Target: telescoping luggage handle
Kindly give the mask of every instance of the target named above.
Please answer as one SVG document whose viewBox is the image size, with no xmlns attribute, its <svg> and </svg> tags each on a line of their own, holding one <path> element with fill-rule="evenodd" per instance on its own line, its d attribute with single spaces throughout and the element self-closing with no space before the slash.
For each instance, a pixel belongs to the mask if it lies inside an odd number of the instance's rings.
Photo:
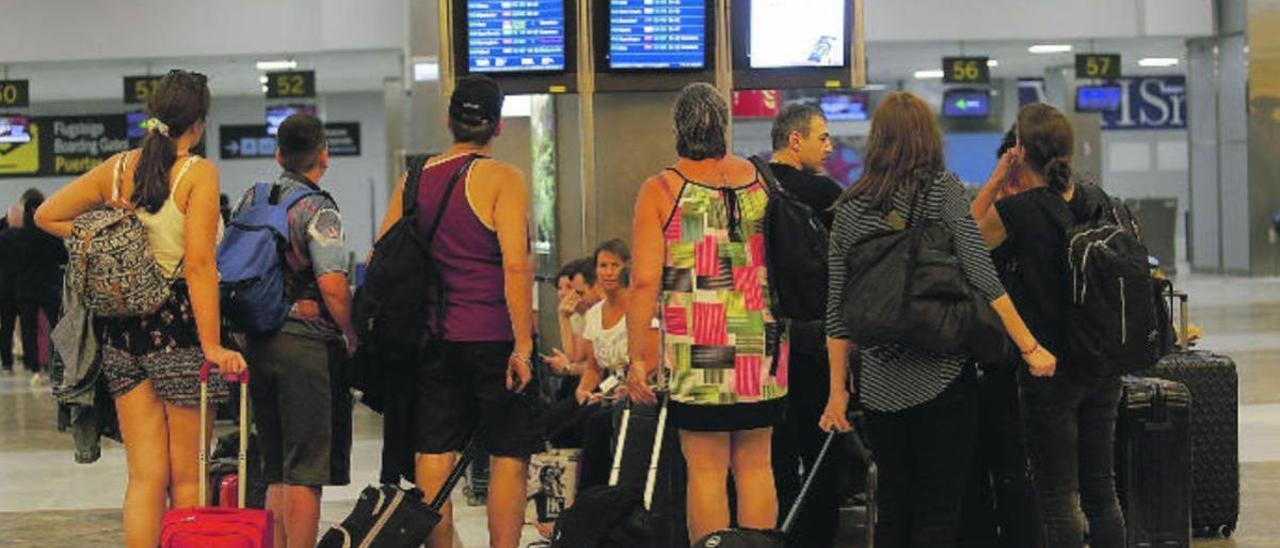
<svg viewBox="0 0 1280 548">
<path fill-rule="evenodd" d="M 243 507 L 246 494 L 247 476 L 248 410 L 247 411 L 249 373 L 247 369 L 240 373 L 225 376 L 229 382 L 237 382 L 240 388 L 239 419 L 238 478 L 237 484 L 238 488 L 236 508 Z M 206 361 L 202 366 L 199 374 L 200 386 L 200 395 L 199 416 L 201 427 L 199 439 L 199 496 L 202 506 L 207 503 L 208 463 L 208 437 L 204 431 L 208 415 L 208 382 L 211 371 L 216 366 L 211 362 Z"/>
<path fill-rule="evenodd" d="M 1179 305 L 1179 324 L 1177 337 L 1178 347 L 1182 352 L 1186 352 L 1190 350 L 1189 329 L 1189 311 L 1188 296 L 1186 292 L 1174 290 L 1170 283 L 1167 287 L 1171 306 L 1176 299 Z M 1174 314 L 1170 305 L 1170 315 Z"/>
<path fill-rule="evenodd" d="M 644 507 L 646 511 L 650 510 L 665 433 L 665 428 L 667 419 L 669 395 L 663 394 L 654 435 L 655 437 L 648 467 L 644 493 Z M 627 401 L 623 410 L 620 429 L 608 483 L 610 487 L 616 486 L 620 480 L 621 463 L 629 427 L 631 408 L 631 402 Z"/>
</svg>

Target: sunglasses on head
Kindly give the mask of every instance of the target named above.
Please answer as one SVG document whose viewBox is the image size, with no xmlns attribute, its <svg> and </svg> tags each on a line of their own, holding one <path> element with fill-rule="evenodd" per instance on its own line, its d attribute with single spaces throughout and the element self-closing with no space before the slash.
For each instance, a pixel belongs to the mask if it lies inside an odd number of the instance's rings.
<svg viewBox="0 0 1280 548">
<path fill-rule="evenodd" d="M 207 84 L 208 78 L 205 74 L 197 72 L 180 69 L 173 69 L 169 71 L 168 75 L 172 76 L 185 75 L 193 77 L 200 85 Z"/>
</svg>

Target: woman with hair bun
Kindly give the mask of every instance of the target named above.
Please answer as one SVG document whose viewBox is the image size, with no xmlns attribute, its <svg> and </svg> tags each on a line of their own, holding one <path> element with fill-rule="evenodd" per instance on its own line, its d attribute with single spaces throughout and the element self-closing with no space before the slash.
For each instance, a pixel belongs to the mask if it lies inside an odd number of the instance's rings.
<svg viewBox="0 0 1280 548">
<path fill-rule="evenodd" d="M 1074 134 L 1068 118 L 1046 103 L 1024 106 L 1017 119 L 1017 144 L 1002 157 L 996 173 L 1018 170 L 1029 189 L 997 200 L 1001 177 L 994 176 L 970 207 L 989 248 L 1008 256 L 1017 267 L 1004 273 L 1012 299 L 1036 338 L 1059 359 L 1058 375 L 1051 377 L 1020 376 L 1024 423 L 1037 494 L 1043 516 L 1047 548 L 1084 546 L 1082 510 L 1088 521 L 1090 545 L 1095 548 L 1120 548 L 1125 544 L 1125 524 L 1117 499 L 1114 478 L 1114 433 L 1121 388 L 1118 375 L 1099 364 L 1073 356 L 1067 341 L 1070 275 L 1067 263 L 1067 234 L 1072 226 L 1099 219 L 1109 211 L 1110 198 L 1095 186 L 1075 183 L 1072 172 Z"/>
<path fill-rule="evenodd" d="M 35 211 L 35 223 L 48 233 L 64 238 L 70 235 L 77 215 L 103 206 L 133 209 L 148 232 L 150 248 L 157 263 L 173 283 L 172 295 L 157 311 L 145 316 L 97 318 L 94 326 L 102 346 L 102 371 L 118 411 L 129 476 L 123 510 L 125 541 L 129 547 L 156 547 L 165 509 L 204 506 L 198 495 L 198 441 L 210 425 L 200 425 L 198 407 L 198 374 L 203 362 L 213 362 L 223 374 L 241 373 L 246 367 L 241 354 L 221 346 L 215 245 L 220 231 L 219 178 L 215 164 L 191 153 L 203 137 L 211 97 L 205 75 L 175 69 L 161 79 L 148 101 L 148 132 L 139 149 L 119 153 L 58 191 Z M 217 374 L 210 379 L 211 400 L 225 400 L 228 388 Z"/>
</svg>

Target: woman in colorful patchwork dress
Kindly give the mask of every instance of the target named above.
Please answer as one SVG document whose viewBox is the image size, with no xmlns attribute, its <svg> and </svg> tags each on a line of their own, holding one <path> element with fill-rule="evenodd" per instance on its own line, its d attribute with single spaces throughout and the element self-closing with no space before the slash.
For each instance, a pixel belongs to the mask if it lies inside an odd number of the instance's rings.
<svg viewBox="0 0 1280 548">
<path fill-rule="evenodd" d="M 148 132 L 139 149 L 120 153 L 59 190 L 34 213 L 38 227 L 63 239 L 71 233 L 77 215 L 104 206 L 134 209 L 148 231 L 151 253 L 173 285 L 172 296 L 153 313 L 143 316 L 98 318 L 94 321 L 102 346 L 102 372 L 117 408 L 126 454 L 128 481 L 123 510 L 125 544 L 130 547 L 155 547 L 159 541 L 162 516 L 167 507 L 182 508 L 206 505 L 198 496 L 198 439 L 211 425 L 200 425 L 198 372 L 205 361 L 214 363 L 223 374 L 241 373 L 246 367 L 242 355 L 221 345 L 215 247 L 220 228 L 218 171 L 213 163 L 190 152 L 202 139 L 211 98 L 205 75 L 176 70 L 162 78 L 148 100 Z M 211 378 L 210 388 L 214 401 L 226 399 L 228 387 L 217 374 Z"/>
<path fill-rule="evenodd" d="M 668 368 L 671 380 L 670 421 L 679 428 L 682 449 L 688 465 L 687 516 L 691 540 L 730 526 L 726 478 L 732 470 L 737 496 L 737 523 L 742 527 L 768 529 L 777 526 L 777 500 L 771 464 L 771 428 L 782 419 L 785 406 L 788 346 L 785 328 L 770 314 L 762 222 L 768 198 L 766 188 L 751 162 L 728 153 L 726 138 L 729 111 L 725 98 L 710 84 L 693 84 L 682 90 L 675 103 L 674 117 L 678 162 L 645 182 L 639 193 L 634 220 L 634 249 L 631 298 L 627 315 L 631 361 L 627 385 L 632 400 L 651 403 L 655 399 L 645 379 L 656 370 L 646 362 L 650 320 L 657 314 L 661 321 L 662 347 L 661 365 Z"/>
</svg>

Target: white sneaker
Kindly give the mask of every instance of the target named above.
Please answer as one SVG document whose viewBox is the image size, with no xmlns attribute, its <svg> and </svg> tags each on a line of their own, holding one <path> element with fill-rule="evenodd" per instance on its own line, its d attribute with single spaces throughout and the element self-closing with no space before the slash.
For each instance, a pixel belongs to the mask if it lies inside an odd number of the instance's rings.
<svg viewBox="0 0 1280 548">
<path fill-rule="evenodd" d="M 40 373 L 36 373 L 32 375 L 30 383 L 32 388 L 39 388 L 43 387 L 47 385 L 47 381 Z"/>
</svg>

